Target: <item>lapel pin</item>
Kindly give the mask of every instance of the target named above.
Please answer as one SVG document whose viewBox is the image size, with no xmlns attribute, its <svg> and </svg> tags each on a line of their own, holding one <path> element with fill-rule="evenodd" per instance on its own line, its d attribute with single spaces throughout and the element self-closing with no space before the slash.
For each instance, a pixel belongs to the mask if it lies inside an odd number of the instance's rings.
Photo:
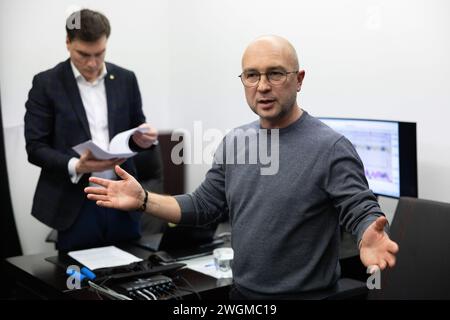
<svg viewBox="0 0 450 320">
<path fill-rule="evenodd" d="M 114 78 L 116 77 L 112 74 L 108 77 L 112 80 L 116 79 Z"/>
</svg>

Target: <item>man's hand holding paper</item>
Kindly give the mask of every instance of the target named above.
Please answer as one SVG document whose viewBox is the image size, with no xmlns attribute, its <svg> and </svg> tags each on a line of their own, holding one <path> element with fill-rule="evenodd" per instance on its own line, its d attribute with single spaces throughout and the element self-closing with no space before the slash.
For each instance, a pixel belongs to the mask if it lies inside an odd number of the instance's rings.
<svg viewBox="0 0 450 320">
<path fill-rule="evenodd" d="M 100 160 L 95 158 L 89 149 L 82 154 L 80 158 L 77 162 L 75 169 L 77 174 L 96 172 L 99 172 L 112 169 L 117 165 L 122 164 L 127 159 L 121 158 L 116 158 L 105 160 Z"/>
<path fill-rule="evenodd" d="M 153 144 L 157 144 L 157 140 L 158 134 L 156 129 L 152 127 L 147 123 L 144 123 L 139 126 L 139 130 L 133 133 L 132 137 L 134 142 L 140 147 L 144 149 L 150 148 L 149 147 Z"/>
<path fill-rule="evenodd" d="M 106 150 L 95 143 L 92 140 L 86 141 L 73 147 L 74 150 L 81 156 L 85 154 L 88 149 L 91 153 L 91 158 L 99 160 L 109 160 L 116 161 L 122 159 L 126 159 L 136 155 L 136 152 L 130 149 L 129 143 L 132 136 L 133 140 L 138 147 L 145 149 L 149 148 L 153 144 L 157 144 L 157 131 L 146 123 L 144 123 L 138 127 L 122 132 L 113 137 L 110 142 L 109 146 Z M 109 169 L 114 168 L 113 164 Z"/>
</svg>

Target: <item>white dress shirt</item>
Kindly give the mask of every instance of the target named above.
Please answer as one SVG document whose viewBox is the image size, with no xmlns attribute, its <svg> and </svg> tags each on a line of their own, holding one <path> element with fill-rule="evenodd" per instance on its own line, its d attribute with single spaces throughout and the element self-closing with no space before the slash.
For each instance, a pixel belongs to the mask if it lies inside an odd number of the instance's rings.
<svg viewBox="0 0 450 320">
<path fill-rule="evenodd" d="M 71 63 L 72 70 L 74 74 L 88 121 L 92 141 L 103 149 L 108 149 L 109 145 L 108 116 L 106 92 L 104 79 L 107 73 L 106 66 L 104 63 L 100 76 L 95 81 L 91 82 L 86 80 L 72 62 Z M 73 157 L 68 164 L 68 170 L 72 183 L 77 183 L 83 174 L 76 174 L 76 165 L 80 158 Z M 108 179 L 115 179 L 115 174 L 113 170 L 108 170 L 100 172 L 92 172 L 92 176 L 95 176 Z"/>
</svg>

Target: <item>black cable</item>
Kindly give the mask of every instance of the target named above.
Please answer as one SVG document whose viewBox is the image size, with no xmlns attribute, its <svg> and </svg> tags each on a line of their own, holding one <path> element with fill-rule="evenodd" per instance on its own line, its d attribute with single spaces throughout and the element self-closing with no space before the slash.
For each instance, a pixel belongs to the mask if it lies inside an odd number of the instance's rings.
<svg viewBox="0 0 450 320">
<path fill-rule="evenodd" d="M 180 287 L 178 287 L 174 282 L 173 284 L 174 288 L 173 291 L 176 292 L 180 291 Z M 184 300 L 184 298 L 180 295 L 182 294 L 178 294 L 178 296 L 180 300 Z"/>
<path fill-rule="evenodd" d="M 186 287 L 184 290 L 195 293 L 199 300 L 202 300 L 201 296 L 199 294 L 190 283 L 189 281 L 188 281 L 183 277 L 179 275 L 177 275 L 177 277 L 185 282 L 188 286 L 189 288 L 190 286 L 191 290 L 186 290 Z M 183 287 L 178 287 L 181 288 Z"/>
<path fill-rule="evenodd" d="M 176 300 L 182 300 L 180 295 L 175 294 L 176 291 L 171 292 L 162 288 L 159 289 L 164 292 L 169 298 L 172 297 Z"/>
<path fill-rule="evenodd" d="M 105 277 L 107 278 L 103 280 L 99 285 L 101 286 L 105 285 L 106 282 L 111 279 L 111 276 L 107 276 L 109 277 Z"/>
</svg>

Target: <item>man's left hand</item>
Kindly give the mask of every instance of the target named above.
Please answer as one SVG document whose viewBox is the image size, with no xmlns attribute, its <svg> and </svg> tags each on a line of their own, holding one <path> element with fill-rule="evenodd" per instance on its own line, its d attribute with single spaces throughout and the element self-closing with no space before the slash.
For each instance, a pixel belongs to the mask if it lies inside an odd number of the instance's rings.
<svg viewBox="0 0 450 320">
<path fill-rule="evenodd" d="M 144 128 L 149 129 L 145 132 L 136 131 L 132 137 L 134 142 L 141 148 L 146 149 L 148 148 L 157 141 L 158 134 L 156 129 L 152 127 L 147 123 L 144 123 L 139 126 L 139 128 Z"/>
<path fill-rule="evenodd" d="M 384 228 L 387 223 L 387 219 L 383 216 L 374 221 L 365 231 L 360 242 L 360 258 L 363 264 L 367 267 L 378 267 L 381 271 L 388 267 L 394 267 L 396 260 L 395 255 L 399 249 L 398 244 L 391 240 L 384 230 Z"/>
</svg>

